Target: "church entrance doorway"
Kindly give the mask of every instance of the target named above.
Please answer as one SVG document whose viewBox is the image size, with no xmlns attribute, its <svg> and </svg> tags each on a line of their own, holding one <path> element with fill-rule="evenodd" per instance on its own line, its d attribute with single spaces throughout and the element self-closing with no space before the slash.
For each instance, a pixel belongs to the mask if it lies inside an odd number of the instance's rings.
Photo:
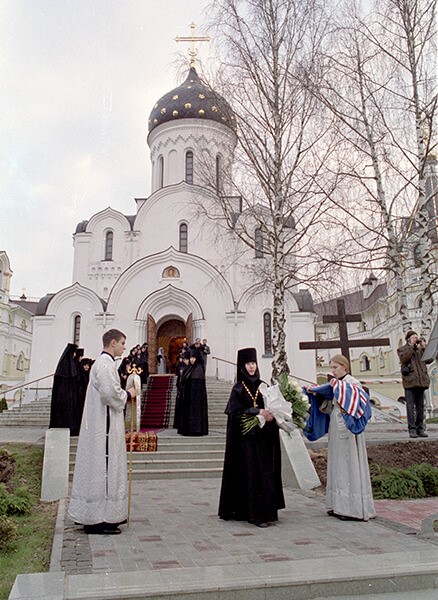
<svg viewBox="0 0 438 600">
<path fill-rule="evenodd" d="M 172 318 L 166 321 L 159 326 L 157 330 L 157 349 L 161 347 L 163 348 L 167 361 L 167 373 L 175 373 L 175 370 L 180 348 L 186 339 L 186 323 L 179 319 Z"/>
</svg>

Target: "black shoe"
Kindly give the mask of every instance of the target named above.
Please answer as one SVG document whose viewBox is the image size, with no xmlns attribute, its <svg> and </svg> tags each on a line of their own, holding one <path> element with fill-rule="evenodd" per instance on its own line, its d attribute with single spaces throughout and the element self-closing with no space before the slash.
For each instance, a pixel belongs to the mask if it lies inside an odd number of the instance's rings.
<svg viewBox="0 0 438 600">
<path fill-rule="evenodd" d="M 116 526 L 108 526 L 104 523 L 93 525 L 84 525 L 84 532 L 90 535 L 114 535 L 121 534 L 121 529 Z"/>
<path fill-rule="evenodd" d="M 415 432 L 410 432 L 409 435 L 410 438 L 417 438 L 420 436 Z"/>
<path fill-rule="evenodd" d="M 427 433 L 423 432 L 421 432 L 417 434 L 417 436 L 423 438 L 427 438 L 429 437 Z"/>
<path fill-rule="evenodd" d="M 336 516 L 333 510 L 328 510 L 327 513 L 328 516 Z"/>
</svg>

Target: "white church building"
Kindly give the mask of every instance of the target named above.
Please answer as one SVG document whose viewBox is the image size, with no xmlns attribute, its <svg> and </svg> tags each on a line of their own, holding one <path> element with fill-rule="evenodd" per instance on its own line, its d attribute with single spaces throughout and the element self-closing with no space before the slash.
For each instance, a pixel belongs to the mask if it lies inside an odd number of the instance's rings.
<svg viewBox="0 0 438 600">
<path fill-rule="evenodd" d="M 270 259 L 243 244 L 218 216 L 217 222 L 204 216 L 218 214 L 217 201 L 219 190 L 235 208 L 235 219 L 245 218 L 239 198 L 226 188 L 233 165 L 233 155 L 237 140 L 235 115 L 227 101 L 203 83 L 193 66 L 181 85 L 160 98 L 150 113 L 148 141 L 152 172 L 152 189 L 149 198 L 136 198 L 135 215 L 125 215 L 112 206 L 79 223 L 74 234 L 74 257 L 72 285 L 41 298 L 34 318 L 30 380 L 52 373 L 67 342 L 75 342 L 85 350 L 85 356 L 95 357 L 101 352 L 101 337 L 105 330 L 116 327 L 127 334 L 127 348 L 148 342 L 150 373 L 156 372 L 156 352 L 161 345 L 164 349 L 171 369 L 176 362 L 178 350 L 185 338 L 191 343 L 198 337 L 207 339 L 212 351 L 206 374 L 233 381 L 235 371 L 234 364 L 237 348 L 252 346 L 257 347 L 262 377 L 269 382 L 272 356 L 272 296 L 266 289 L 255 294 L 250 265 Z M 292 371 L 311 381 L 315 380 L 315 351 L 299 351 L 299 341 L 314 341 L 314 312 L 310 292 L 296 289 L 287 296 L 286 349 Z"/>
</svg>

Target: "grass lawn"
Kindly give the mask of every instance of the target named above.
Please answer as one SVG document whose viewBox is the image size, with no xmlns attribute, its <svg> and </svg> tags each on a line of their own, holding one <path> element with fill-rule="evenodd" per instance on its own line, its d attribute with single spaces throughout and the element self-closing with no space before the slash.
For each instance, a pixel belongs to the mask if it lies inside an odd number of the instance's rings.
<svg viewBox="0 0 438 600">
<path fill-rule="evenodd" d="M 11 492 L 19 486 L 24 486 L 30 493 L 33 505 L 30 513 L 26 515 L 8 517 L 17 527 L 16 537 L 9 547 L 0 552 L 0 600 L 7 600 L 17 574 L 48 571 L 50 560 L 52 543 L 57 511 L 58 502 L 46 503 L 40 503 L 41 476 L 43 459 L 43 448 L 27 444 L 3 444 L 1 448 L 6 449 L 15 459 L 15 466 L 13 474 L 7 485 Z"/>
</svg>

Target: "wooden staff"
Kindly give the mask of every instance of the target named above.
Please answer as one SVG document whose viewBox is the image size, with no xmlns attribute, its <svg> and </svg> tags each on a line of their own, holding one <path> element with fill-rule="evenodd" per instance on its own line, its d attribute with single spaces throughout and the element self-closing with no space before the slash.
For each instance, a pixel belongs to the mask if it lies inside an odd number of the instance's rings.
<svg viewBox="0 0 438 600">
<path fill-rule="evenodd" d="M 129 459 L 128 482 L 128 519 L 127 526 L 130 526 L 131 501 L 132 483 L 132 475 L 133 471 L 132 467 L 133 459 L 133 441 L 134 419 L 134 412 L 133 399 L 131 399 L 131 407 L 130 430 L 130 448 Z M 136 390 L 136 402 L 141 401 L 141 384 L 139 375 L 142 371 L 142 369 L 138 368 L 134 365 L 131 369 L 128 369 L 128 373 L 132 376 L 132 384 Z M 127 387 L 131 387 L 128 384 L 129 378 L 127 382 Z"/>
<path fill-rule="evenodd" d="M 130 526 L 131 502 L 132 480 L 132 474 L 133 452 L 133 429 L 134 419 L 133 402 L 131 398 L 131 407 L 130 430 L 130 451 L 129 460 L 128 483 L 128 519 L 127 526 Z"/>
</svg>

